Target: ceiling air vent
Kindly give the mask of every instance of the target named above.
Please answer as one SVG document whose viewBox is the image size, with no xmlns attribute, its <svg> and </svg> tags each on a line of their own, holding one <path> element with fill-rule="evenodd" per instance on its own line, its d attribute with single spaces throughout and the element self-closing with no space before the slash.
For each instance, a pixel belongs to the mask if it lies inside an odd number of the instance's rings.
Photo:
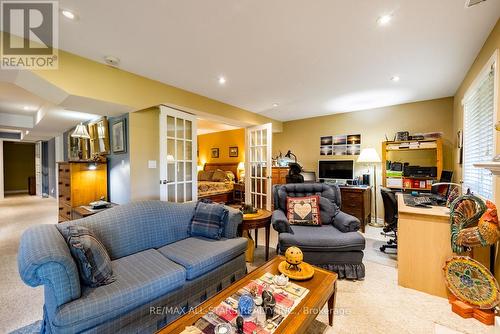
<svg viewBox="0 0 500 334">
<path fill-rule="evenodd" d="M 466 8 L 470 8 L 481 3 L 487 1 L 485 0 L 466 0 L 465 6 Z"/>
</svg>

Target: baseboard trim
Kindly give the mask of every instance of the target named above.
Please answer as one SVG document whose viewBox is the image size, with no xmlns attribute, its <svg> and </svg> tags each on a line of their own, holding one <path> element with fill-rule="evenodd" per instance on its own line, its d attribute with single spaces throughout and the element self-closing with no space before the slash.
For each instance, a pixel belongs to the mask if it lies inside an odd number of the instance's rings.
<svg viewBox="0 0 500 334">
<path fill-rule="evenodd" d="M 24 189 L 26 190 L 14 190 L 4 191 L 4 194 L 21 194 L 30 192 L 27 190 L 29 189 Z"/>
</svg>

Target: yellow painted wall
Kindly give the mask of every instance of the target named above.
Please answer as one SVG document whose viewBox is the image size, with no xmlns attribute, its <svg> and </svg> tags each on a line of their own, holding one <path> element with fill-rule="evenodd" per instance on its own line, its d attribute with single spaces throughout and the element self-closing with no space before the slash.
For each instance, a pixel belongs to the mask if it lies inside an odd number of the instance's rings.
<svg viewBox="0 0 500 334">
<path fill-rule="evenodd" d="M 361 134 L 361 148 L 374 147 L 381 157 L 381 146 L 386 134 L 390 140 L 397 131 L 409 131 L 409 133 L 443 131 L 444 161 L 444 168 L 449 169 L 453 167 L 452 158 L 452 143 L 454 134 L 452 129 L 453 109 L 453 97 L 446 98 L 355 112 L 338 114 L 287 122 L 283 122 L 283 132 L 273 134 L 273 156 L 277 155 L 280 150 L 283 154 L 290 149 L 297 157 L 299 162 L 305 170 L 317 171 L 318 160 L 331 159 L 351 159 L 356 160 L 357 156 L 326 157 L 320 155 L 320 137 L 328 135 L 355 134 Z M 368 172 L 368 168 L 364 165 L 355 164 L 356 175 Z M 378 193 L 378 217 L 383 218 L 382 201 Z M 377 184 L 381 185 L 381 166 L 379 163 L 378 168 Z"/>
<path fill-rule="evenodd" d="M 35 160 L 34 156 L 35 152 L 35 146 L 31 143 L 25 143 L 9 142 L 3 141 L 4 167 L 4 191 L 15 191 L 28 190 L 28 177 L 35 176 Z"/>
<path fill-rule="evenodd" d="M 160 178 L 159 169 L 160 165 L 159 156 L 159 108 L 155 107 L 135 112 L 129 114 L 129 131 L 130 141 L 129 145 L 130 151 L 130 183 L 131 201 L 154 199 L 160 199 L 160 189 L 159 182 Z M 157 169 L 152 169 L 148 168 L 148 160 L 157 160 Z"/>
<path fill-rule="evenodd" d="M 498 20 L 494 28 L 487 39 L 456 93 L 454 99 L 453 128 L 454 133 L 463 129 L 463 109 L 461 102 L 472 83 L 496 50 L 500 49 L 500 20 Z M 479 260 L 483 263 L 488 263 L 487 249 L 482 249 L 482 251 L 474 250 L 475 258 Z M 494 177 L 495 187 L 495 203 L 500 206 L 500 177 Z M 495 268 L 495 278 L 500 281 L 500 259 L 498 255 L 498 245 Z M 462 175 L 462 170 L 461 165 L 455 163 L 455 180 L 460 182 Z M 496 154 L 500 154 L 500 135 L 497 131 L 496 140 Z M 500 98 L 497 101 L 497 120 L 500 120 Z M 500 77 L 497 77 L 496 87 L 500 87 Z M 458 144 L 454 136 L 453 147 L 455 148 Z M 454 148 L 454 159 L 457 159 L 457 152 Z M 479 253 L 484 255 L 481 257 L 475 257 Z M 500 96 L 500 90 L 496 95 Z"/>
<path fill-rule="evenodd" d="M 207 163 L 235 163 L 244 161 L 245 157 L 245 129 L 237 129 L 233 130 L 217 132 L 198 136 L 198 154 L 199 152 L 198 160 L 199 164 Z M 238 146 L 238 157 L 229 157 L 229 148 L 229 147 Z M 211 148 L 219 148 L 219 158 L 211 158 Z"/>
</svg>

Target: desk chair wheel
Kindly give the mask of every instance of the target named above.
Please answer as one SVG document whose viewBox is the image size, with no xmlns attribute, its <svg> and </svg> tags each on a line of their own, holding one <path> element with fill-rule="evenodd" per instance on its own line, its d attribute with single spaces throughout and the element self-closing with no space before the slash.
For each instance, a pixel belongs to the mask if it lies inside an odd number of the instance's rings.
<svg viewBox="0 0 500 334">
<path fill-rule="evenodd" d="M 397 252 L 397 244 L 392 244 L 394 245 L 384 245 L 380 247 L 380 251 L 384 253 L 385 253 L 386 249 L 396 249 L 396 254 Z"/>
</svg>

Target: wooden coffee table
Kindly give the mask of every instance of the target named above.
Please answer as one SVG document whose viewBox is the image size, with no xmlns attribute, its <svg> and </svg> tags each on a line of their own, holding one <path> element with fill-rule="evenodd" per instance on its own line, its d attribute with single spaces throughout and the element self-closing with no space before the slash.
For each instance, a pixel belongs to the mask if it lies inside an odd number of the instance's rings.
<svg viewBox="0 0 500 334">
<path fill-rule="evenodd" d="M 325 304 L 328 304 L 329 323 L 332 327 L 337 286 L 337 274 L 315 267 L 315 272 L 314 277 L 306 281 L 293 281 L 303 287 L 309 289 L 309 292 L 293 311 L 293 313 L 286 317 L 274 333 L 305 333 L 308 327 L 309 327 Z M 158 331 L 161 334 L 166 334 L 170 333 L 175 334 L 180 333 L 188 326 L 192 325 L 212 309 L 218 306 L 221 302 L 235 293 L 240 289 L 244 287 L 252 280 L 259 279 L 264 273 L 269 272 L 273 274 L 279 274 L 278 269 L 279 263 L 285 259 L 281 256 L 278 256 L 267 262 L 213 297 L 201 304 L 196 308 L 196 312 L 190 312 Z"/>
</svg>

